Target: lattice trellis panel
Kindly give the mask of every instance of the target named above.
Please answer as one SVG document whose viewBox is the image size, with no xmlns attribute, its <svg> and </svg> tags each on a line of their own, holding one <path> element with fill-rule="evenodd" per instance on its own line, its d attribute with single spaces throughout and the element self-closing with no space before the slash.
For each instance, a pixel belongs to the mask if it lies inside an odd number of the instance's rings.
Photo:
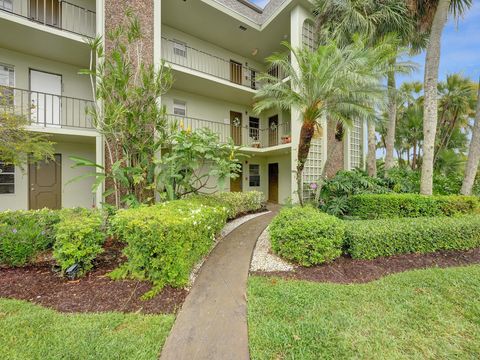
<svg viewBox="0 0 480 360">
<path fill-rule="evenodd" d="M 312 51 L 315 50 L 316 46 L 315 34 L 314 23 L 310 20 L 308 19 L 304 21 L 302 28 L 302 43 L 304 47 Z"/>
<path fill-rule="evenodd" d="M 350 164 L 352 169 L 362 167 L 363 157 L 363 148 L 362 143 L 363 143 L 362 139 L 363 135 L 363 122 L 359 120 L 354 120 L 352 130 L 351 128 L 350 147 Z"/>
<path fill-rule="evenodd" d="M 303 170 L 303 191 L 304 199 L 308 200 L 314 198 L 315 194 L 315 190 L 311 188 L 311 183 L 318 183 L 321 176 L 322 170 L 323 161 L 322 150 L 322 139 L 320 137 L 312 139 L 312 140 L 309 154 Z"/>
</svg>

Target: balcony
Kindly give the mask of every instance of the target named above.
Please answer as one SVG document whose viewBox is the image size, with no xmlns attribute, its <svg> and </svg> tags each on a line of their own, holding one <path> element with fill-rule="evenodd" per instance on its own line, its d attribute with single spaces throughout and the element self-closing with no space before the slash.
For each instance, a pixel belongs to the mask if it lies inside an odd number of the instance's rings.
<svg viewBox="0 0 480 360">
<path fill-rule="evenodd" d="M 260 85 L 256 79 L 258 71 L 243 65 L 233 60 L 227 60 L 204 51 L 193 48 L 182 42 L 172 40 L 162 37 L 162 58 L 169 63 L 177 65 L 233 83 L 245 87 L 256 90 Z"/>
<path fill-rule="evenodd" d="M 29 20 L 35 23 L 50 27 L 56 28 L 62 30 L 78 35 L 90 37 L 94 37 L 96 33 L 96 14 L 95 12 L 69 2 L 61 0 L 0 0 L 0 11 L 4 11 Z"/>
<path fill-rule="evenodd" d="M 87 130 L 94 129 L 88 109 L 94 106 L 93 101 L 82 99 L 45 93 L 10 87 L 0 86 L 0 112 L 12 113 L 19 116 L 23 116 L 30 120 L 31 127 L 58 128 L 85 129 Z"/>
<path fill-rule="evenodd" d="M 189 129 L 193 131 L 201 129 L 208 129 L 217 134 L 221 142 L 226 143 L 231 139 L 235 145 L 245 147 L 259 149 L 271 148 L 276 146 L 289 144 L 291 140 L 290 131 L 290 123 L 274 123 L 268 128 L 264 128 L 247 126 L 243 126 L 239 123 L 226 123 L 169 114 L 168 116 L 168 122 L 184 129 Z"/>
</svg>

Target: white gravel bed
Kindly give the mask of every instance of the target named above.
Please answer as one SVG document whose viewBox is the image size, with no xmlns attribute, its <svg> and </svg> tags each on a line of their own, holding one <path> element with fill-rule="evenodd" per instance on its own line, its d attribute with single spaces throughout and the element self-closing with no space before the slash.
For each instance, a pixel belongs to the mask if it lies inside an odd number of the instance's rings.
<svg viewBox="0 0 480 360">
<path fill-rule="evenodd" d="M 272 253 L 270 240 L 267 227 L 258 239 L 254 250 L 250 267 L 250 271 L 262 271 L 266 272 L 283 271 L 292 271 L 295 267 Z"/>
<path fill-rule="evenodd" d="M 190 272 L 189 282 L 188 286 L 185 288 L 189 289 L 191 288 L 198 274 L 201 267 L 206 259 L 210 253 L 222 239 L 238 227 L 248 221 L 259 216 L 269 213 L 271 211 L 264 211 L 264 212 L 246 215 L 228 222 L 221 231 L 219 236 L 215 239 L 215 243 L 208 254 L 204 256 L 204 258 L 195 265 L 191 273 Z"/>
</svg>

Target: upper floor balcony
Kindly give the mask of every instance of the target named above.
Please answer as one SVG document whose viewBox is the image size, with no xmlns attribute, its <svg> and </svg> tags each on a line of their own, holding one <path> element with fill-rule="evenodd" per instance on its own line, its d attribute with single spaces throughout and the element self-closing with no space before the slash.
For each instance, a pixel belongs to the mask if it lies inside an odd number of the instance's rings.
<svg viewBox="0 0 480 360">
<path fill-rule="evenodd" d="M 232 140 L 234 145 L 258 150 L 266 149 L 282 145 L 286 146 L 291 143 L 290 122 L 279 123 L 278 117 L 273 117 L 269 119 L 269 126 L 261 128 L 260 123 L 251 123 L 247 125 L 242 124 L 242 121 L 238 118 L 234 118 L 228 123 L 220 122 L 177 115 L 167 114 L 169 124 L 174 124 L 179 127 L 193 131 L 201 129 L 208 129 L 217 134 L 221 142 L 225 143 Z"/>
<path fill-rule="evenodd" d="M 33 24 L 37 24 L 58 29 L 82 36 L 94 37 L 96 33 L 96 14 L 93 10 L 95 6 L 94 0 L 90 9 L 75 3 L 78 0 L 71 0 L 72 2 L 61 0 L 0 0 L 0 11 L 15 15 L 25 19 L 30 20 Z"/>
<path fill-rule="evenodd" d="M 93 101 L 41 92 L 33 91 L 11 87 L 0 86 L 0 112 L 5 112 L 20 116 L 24 116 L 29 121 L 32 128 L 57 129 L 71 129 L 94 130 L 91 117 L 88 110 L 94 106 Z"/>
</svg>

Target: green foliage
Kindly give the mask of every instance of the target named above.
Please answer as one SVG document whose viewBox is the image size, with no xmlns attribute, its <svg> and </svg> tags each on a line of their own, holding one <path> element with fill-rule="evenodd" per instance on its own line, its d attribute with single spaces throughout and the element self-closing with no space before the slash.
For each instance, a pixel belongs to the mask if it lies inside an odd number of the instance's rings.
<svg viewBox="0 0 480 360">
<path fill-rule="evenodd" d="M 188 197 L 188 201 L 193 202 L 198 202 L 201 204 L 209 206 L 219 207 L 227 212 L 227 218 L 230 220 L 246 214 L 256 212 L 264 208 L 265 208 L 265 198 L 263 193 L 258 191 L 249 191 L 247 192 L 221 192 L 209 195 L 197 195 Z"/>
<path fill-rule="evenodd" d="M 0 264 L 12 266 L 21 266 L 27 264 L 32 260 L 41 252 L 48 249 L 54 244 L 55 234 L 54 226 L 60 219 L 58 211 L 44 209 L 33 211 L 10 211 L 0 212 Z"/>
<path fill-rule="evenodd" d="M 391 192 L 385 185 L 382 179 L 369 177 L 364 171 L 356 170 L 358 169 L 350 171 L 339 171 L 335 177 L 326 180 L 321 188 L 319 196 L 320 201 L 319 204 L 320 209 L 332 215 L 338 216 L 345 215 L 348 211 L 348 197 L 357 194 L 381 194 Z"/>
<path fill-rule="evenodd" d="M 278 215 L 274 218 L 269 228 L 269 232 L 271 239 L 272 249 L 281 256 L 288 260 L 296 262 L 304 266 L 309 266 L 328 262 L 340 256 L 342 251 L 344 231 L 344 226 L 341 220 L 321 212 L 311 207 L 293 207 L 282 209 Z"/>
<path fill-rule="evenodd" d="M 55 226 L 56 234 L 53 255 L 58 264 L 60 265 L 63 272 L 74 264 L 78 264 L 80 268 L 78 275 L 83 275 L 89 271 L 93 266 L 93 261 L 103 250 L 102 246 L 105 240 L 104 221 L 102 213 L 98 211 L 80 210 L 75 211 L 62 214 L 60 222 Z"/>
<path fill-rule="evenodd" d="M 378 257 L 409 253 L 427 253 L 442 250 L 462 250 L 480 247 L 480 215 L 466 215 L 457 217 L 435 217 L 370 220 L 346 221 L 345 239 L 348 250 L 352 257 L 358 259 L 372 259 Z"/>
<path fill-rule="evenodd" d="M 51 360 L 68 359 L 97 360 L 125 359 L 146 360 L 158 359 L 159 354 L 173 324 L 175 318 L 173 314 L 148 314 L 113 312 L 91 313 L 63 313 L 34 304 L 30 302 L 7 299 L 0 299 L 0 334 L 0 359 L 47 359 Z"/>
<path fill-rule="evenodd" d="M 54 143 L 49 140 L 49 136 L 45 134 L 28 131 L 26 127 L 30 125 L 30 119 L 25 116 L 15 114 L 14 92 L 11 88 L 0 86 L 0 160 L 5 163 L 12 164 L 22 167 L 28 162 L 33 162 L 41 160 L 52 160 L 54 152 Z"/>
<path fill-rule="evenodd" d="M 241 168 L 233 142 L 222 144 L 218 135 L 207 129 L 200 129 L 193 132 L 189 129 L 183 129 L 183 124 L 181 129 L 174 132 L 168 139 L 167 149 L 156 162 L 158 166 L 157 182 L 159 191 L 165 193 L 168 200 L 178 199 L 187 194 L 195 193 L 207 187 L 210 178 L 215 176 L 219 189 L 223 188 L 226 180 L 237 176 Z"/>
<path fill-rule="evenodd" d="M 351 196 L 348 200 L 349 215 L 356 218 L 365 219 L 399 218 L 412 217 L 454 216 L 464 214 L 474 214 L 480 212 L 480 198 L 472 196 L 427 196 L 416 194 L 388 194 L 384 195 L 368 194 Z"/>
<path fill-rule="evenodd" d="M 193 267 L 213 246 L 215 237 L 225 224 L 227 215 L 225 210 L 218 207 L 207 206 L 185 200 L 177 200 L 148 207 L 144 206 L 126 210 L 119 210 L 111 220 L 112 230 L 116 237 L 126 243 L 124 253 L 129 260 L 111 273 L 112 278 L 122 278 L 126 277 L 143 280 L 150 280 L 154 285 L 151 291 L 143 296 L 148 297 L 153 296 L 166 285 L 178 287 L 186 285 Z"/>
<path fill-rule="evenodd" d="M 476 359 L 480 353 L 480 324 L 478 320 L 480 292 L 480 265 L 466 267 L 438 268 L 410 271 L 387 276 L 379 280 L 363 284 L 338 284 L 276 279 L 260 276 L 249 277 L 248 291 L 248 326 L 251 359 L 300 359 L 304 360 L 337 359 Z"/>
<path fill-rule="evenodd" d="M 106 39 L 109 45 L 108 56 L 105 56 L 101 37 L 88 41 L 91 48 L 91 58 L 99 60 L 90 63 L 90 68 L 81 72 L 89 75 L 96 104 L 91 113 L 95 127 L 105 140 L 106 160 L 110 165 L 105 167 L 82 159 L 74 158 L 78 166 L 90 166 L 100 171 L 88 174 L 97 178 L 93 186 L 97 187 L 105 180 L 111 185 L 103 196 L 112 195 L 117 208 L 121 206 L 133 206 L 142 203 L 152 203 L 154 199 L 155 181 L 155 163 L 156 153 L 160 150 L 169 131 L 164 107 L 158 106 L 158 99 L 168 91 L 173 81 L 172 71 L 161 63 L 158 68 L 144 62 L 142 49 L 144 40 L 138 19 L 128 12 L 124 23 L 118 24 L 108 32 Z"/>
</svg>

